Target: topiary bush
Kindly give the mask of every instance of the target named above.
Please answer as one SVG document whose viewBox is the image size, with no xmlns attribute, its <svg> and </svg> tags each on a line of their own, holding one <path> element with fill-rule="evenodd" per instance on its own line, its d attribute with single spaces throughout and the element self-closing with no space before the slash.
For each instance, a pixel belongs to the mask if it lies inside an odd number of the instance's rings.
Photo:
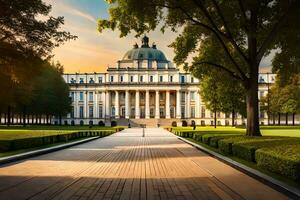
<svg viewBox="0 0 300 200">
<path fill-rule="evenodd" d="M 182 123 L 182 127 L 187 127 L 188 125 L 187 121 L 183 120 Z"/>
<path fill-rule="evenodd" d="M 117 122 L 115 121 L 111 121 L 111 127 L 113 127 L 117 126 Z"/>
<path fill-rule="evenodd" d="M 283 175 L 295 180 L 300 181 L 300 144 L 295 144 L 287 145 L 283 145 L 266 148 L 262 148 L 256 151 L 255 155 L 257 163 L 257 166 L 263 169 Z"/>
<path fill-rule="evenodd" d="M 99 126 L 104 127 L 105 125 L 106 124 L 102 121 L 99 121 L 98 124 Z"/>
<path fill-rule="evenodd" d="M 177 122 L 175 121 L 174 120 L 171 124 L 172 127 L 177 127 Z"/>
</svg>

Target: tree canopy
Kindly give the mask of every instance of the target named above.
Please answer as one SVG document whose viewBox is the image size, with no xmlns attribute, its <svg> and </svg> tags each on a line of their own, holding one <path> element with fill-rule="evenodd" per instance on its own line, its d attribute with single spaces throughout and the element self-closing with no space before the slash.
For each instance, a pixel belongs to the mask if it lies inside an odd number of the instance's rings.
<svg viewBox="0 0 300 200">
<path fill-rule="evenodd" d="M 183 30 L 171 45 L 174 49 L 176 54 L 174 61 L 178 64 L 184 64 L 187 68 L 191 69 L 195 66 L 200 66 L 204 68 L 210 67 L 222 70 L 241 82 L 246 91 L 247 103 L 247 136 L 260 135 L 258 115 L 258 96 L 257 94 L 259 65 L 263 57 L 269 54 L 270 50 L 282 47 L 282 39 L 298 41 L 300 30 L 300 24 L 296 22 L 300 17 L 299 9 L 300 7 L 300 2 L 296 0 L 234 0 L 230 1 L 216 0 L 188 0 L 184 1 L 170 0 L 140 0 L 138 3 L 133 0 L 109 0 L 110 6 L 109 10 L 110 16 L 109 20 L 105 19 L 99 20 L 98 28 L 100 32 L 105 28 L 109 28 L 113 30 L 118 29 L 121 31 L 121 36 L 125 36 L 134 30 L 137 36 L 161 26 L 163 31 L 170 27 L 174 32 L 183 26 Z M 218 57 L 228 61 L 221 63 L 215 63 L 213 57 Z M 188 57 L 194 53 L 192 62 L 188 62 Z M 207 52 L 207 46 L 213 46 Z M 217 48 L 222 51 L 212 51 Z M 292 46 L 300 45 L 295 42 Z M 228 62 L 228 65 L 221 65 Z"/>
</svg>

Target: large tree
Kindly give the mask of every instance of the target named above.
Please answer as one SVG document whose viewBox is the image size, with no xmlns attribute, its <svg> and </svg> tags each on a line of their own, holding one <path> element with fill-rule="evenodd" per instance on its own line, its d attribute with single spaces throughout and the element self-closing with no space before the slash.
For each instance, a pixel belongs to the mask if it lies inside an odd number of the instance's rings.
<svg viewBox="0 0 300 200">
<path fill-rule="evenodd" d="M 232 0 L 228 1 L 220 0 L 188 0 L 184 1 L 172 0 L 139 0 L 138 2 L 134 0 L 110 0 L 110 9 L 110 20 L 99 20 L 99 32 L 106 28 L 117 29 L 121 30 L 121 36 L 125 36 L 134 30 L 138 37 L 145 32 L 153 30 L 158 26 L 162 24 L 162 30 L 169 27 L 173 30 L 177 30 L 183 26 L 183 30 L 172 46 L 175 48 L 177 65 L 185 63 L 190 67 L 198 65 L 207 66 L 225 71 L 233 77 L 241 81 L 246 91 L 247 101 L 247 135 L 251 136 L 260 135 L 258 112 L 258 79 L 259 65 L 263 57 L 269 54 L 270 50 L 276 48 L 281 48 L 279 44 L 285 34 L 284 39 L 291 40 L 299 36 L 299 30 L 300 24 L 297 22 L 300 16 L 299 10 L 300 6 L 300 1 L 294 0 Z M 218 47 L 222 50 L 222 54 L 212 52 L 210 57 L 198 59 L 198 55 L 203 51 L 202 42 L 210 38 L 214 38 L 217 42 Z M 230 61 L 230 65 L 223 66 L 222 63 L 216 63 L 210 60 L 212 56 L 225 57 Z M 193 52 L 195 55 L 193 61 L 187 64 L 187 59 Z M 290 28 L 295 30 L 289 33 Z"/>
<path fill-rule="evenodd" d="M 50 58 L 52 50 L 60 44 L 68 40 L 77 38 L 68 32 L 59 30 L 64 21 L 63 17 L 55 17 L 49 16 L 52 7 L 41 0 L 30 0 L 26 1 L 12 0 L 0 0 L 0 83 L 1 107 L 6 106 L 8 115 L 11 115 L 11 109 L 21 102 L 25 104 L 30 101 L 33 85 L 32 78 L 39 75 L 41 71 L 40 67 L 46 59 Z M 10 121 L 10 117 L 8 117 L 8 125 Z"/>
</svg>

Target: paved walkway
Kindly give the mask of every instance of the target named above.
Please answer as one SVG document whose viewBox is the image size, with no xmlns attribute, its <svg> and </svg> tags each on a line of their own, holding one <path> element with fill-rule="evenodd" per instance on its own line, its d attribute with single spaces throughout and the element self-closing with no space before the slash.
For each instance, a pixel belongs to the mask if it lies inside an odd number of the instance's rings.
<svg viewBox="0 0 300 200">
<path fill-rule="evenodd" d="M 151 128 L 145 129 L 145 137 L 143 137 L 142 129 L 136 129 L 132 128 L 98 140 L 59 151 L 8 165 L 0 166 L 0 200 L 21 199 L 133 199 L 201 199 L 205 200 L 226 199 L 245 199 L 258 200 L 263 199 L 272 200 L 287 199 L 286 197 L 267 186 L 198 150 L 179 140 L 173 135 L 162 129 Z"/>
</svg>

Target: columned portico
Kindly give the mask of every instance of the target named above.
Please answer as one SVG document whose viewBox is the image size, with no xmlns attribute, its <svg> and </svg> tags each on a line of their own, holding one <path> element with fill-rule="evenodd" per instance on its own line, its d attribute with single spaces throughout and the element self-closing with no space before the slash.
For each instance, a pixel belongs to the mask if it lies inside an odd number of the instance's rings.
<svg viewBox="0 0 300 200">
<path fill-rule="evenodd" d="M 126 90 L 125 93 L 125 118 L 128 119 L 130 118 L 130 94 L 128 90 Z"/>
<path fill-rule="evenodd" d="M 115 118 L 120 118 L 119 111 L 120 110 L 119 107 L 119 91 L 115 91 Z"/>
<path fill-rule="evenodd" d="M 177 90 L 176 95 L 176 118 L 179 119 L 181 118 L 181 91 L 179 90 Z"/>
<path fill-rule="evenodd" d="M 166 113 L 166 119 L 170 119 L 170 92 L 168 89 L 166 92 L 166 105 L 165 103 L 166 107 L 165 105 Z"/>
<path fill-rule="evenodd" d="M 160 114 L 159 105 L 160 107 L 159 98 L 159 92 L 160 91 L 156 90 L 155 95 L 155 118 L 158 119 L 160 118 Z"/>
<path fill-rule="evenodd" d="M 108 118 L 110 117 L 110 110 L 111 106 L 110 101 L 110 91 L 106 91 L 105 96 L 105 101 L 106 99 L 105 106 L 106 104 L 105 111 L 105 117 Z"/>
<path fill-rule="evenodd" d="M 146 90 L 145 97 L 145 118 L 148 119 L 150 118 L 150 102 L 149 104 L 150 99 L 148 98 L 150 98 L 149 94 L 149 90 Z"/>
<path fill-rule="evenodd" d="M 136 91 L 135 98 L 135 118 L 138 119 L 140 118 L 140 95 L 139 91 Z"/>
</svg>

